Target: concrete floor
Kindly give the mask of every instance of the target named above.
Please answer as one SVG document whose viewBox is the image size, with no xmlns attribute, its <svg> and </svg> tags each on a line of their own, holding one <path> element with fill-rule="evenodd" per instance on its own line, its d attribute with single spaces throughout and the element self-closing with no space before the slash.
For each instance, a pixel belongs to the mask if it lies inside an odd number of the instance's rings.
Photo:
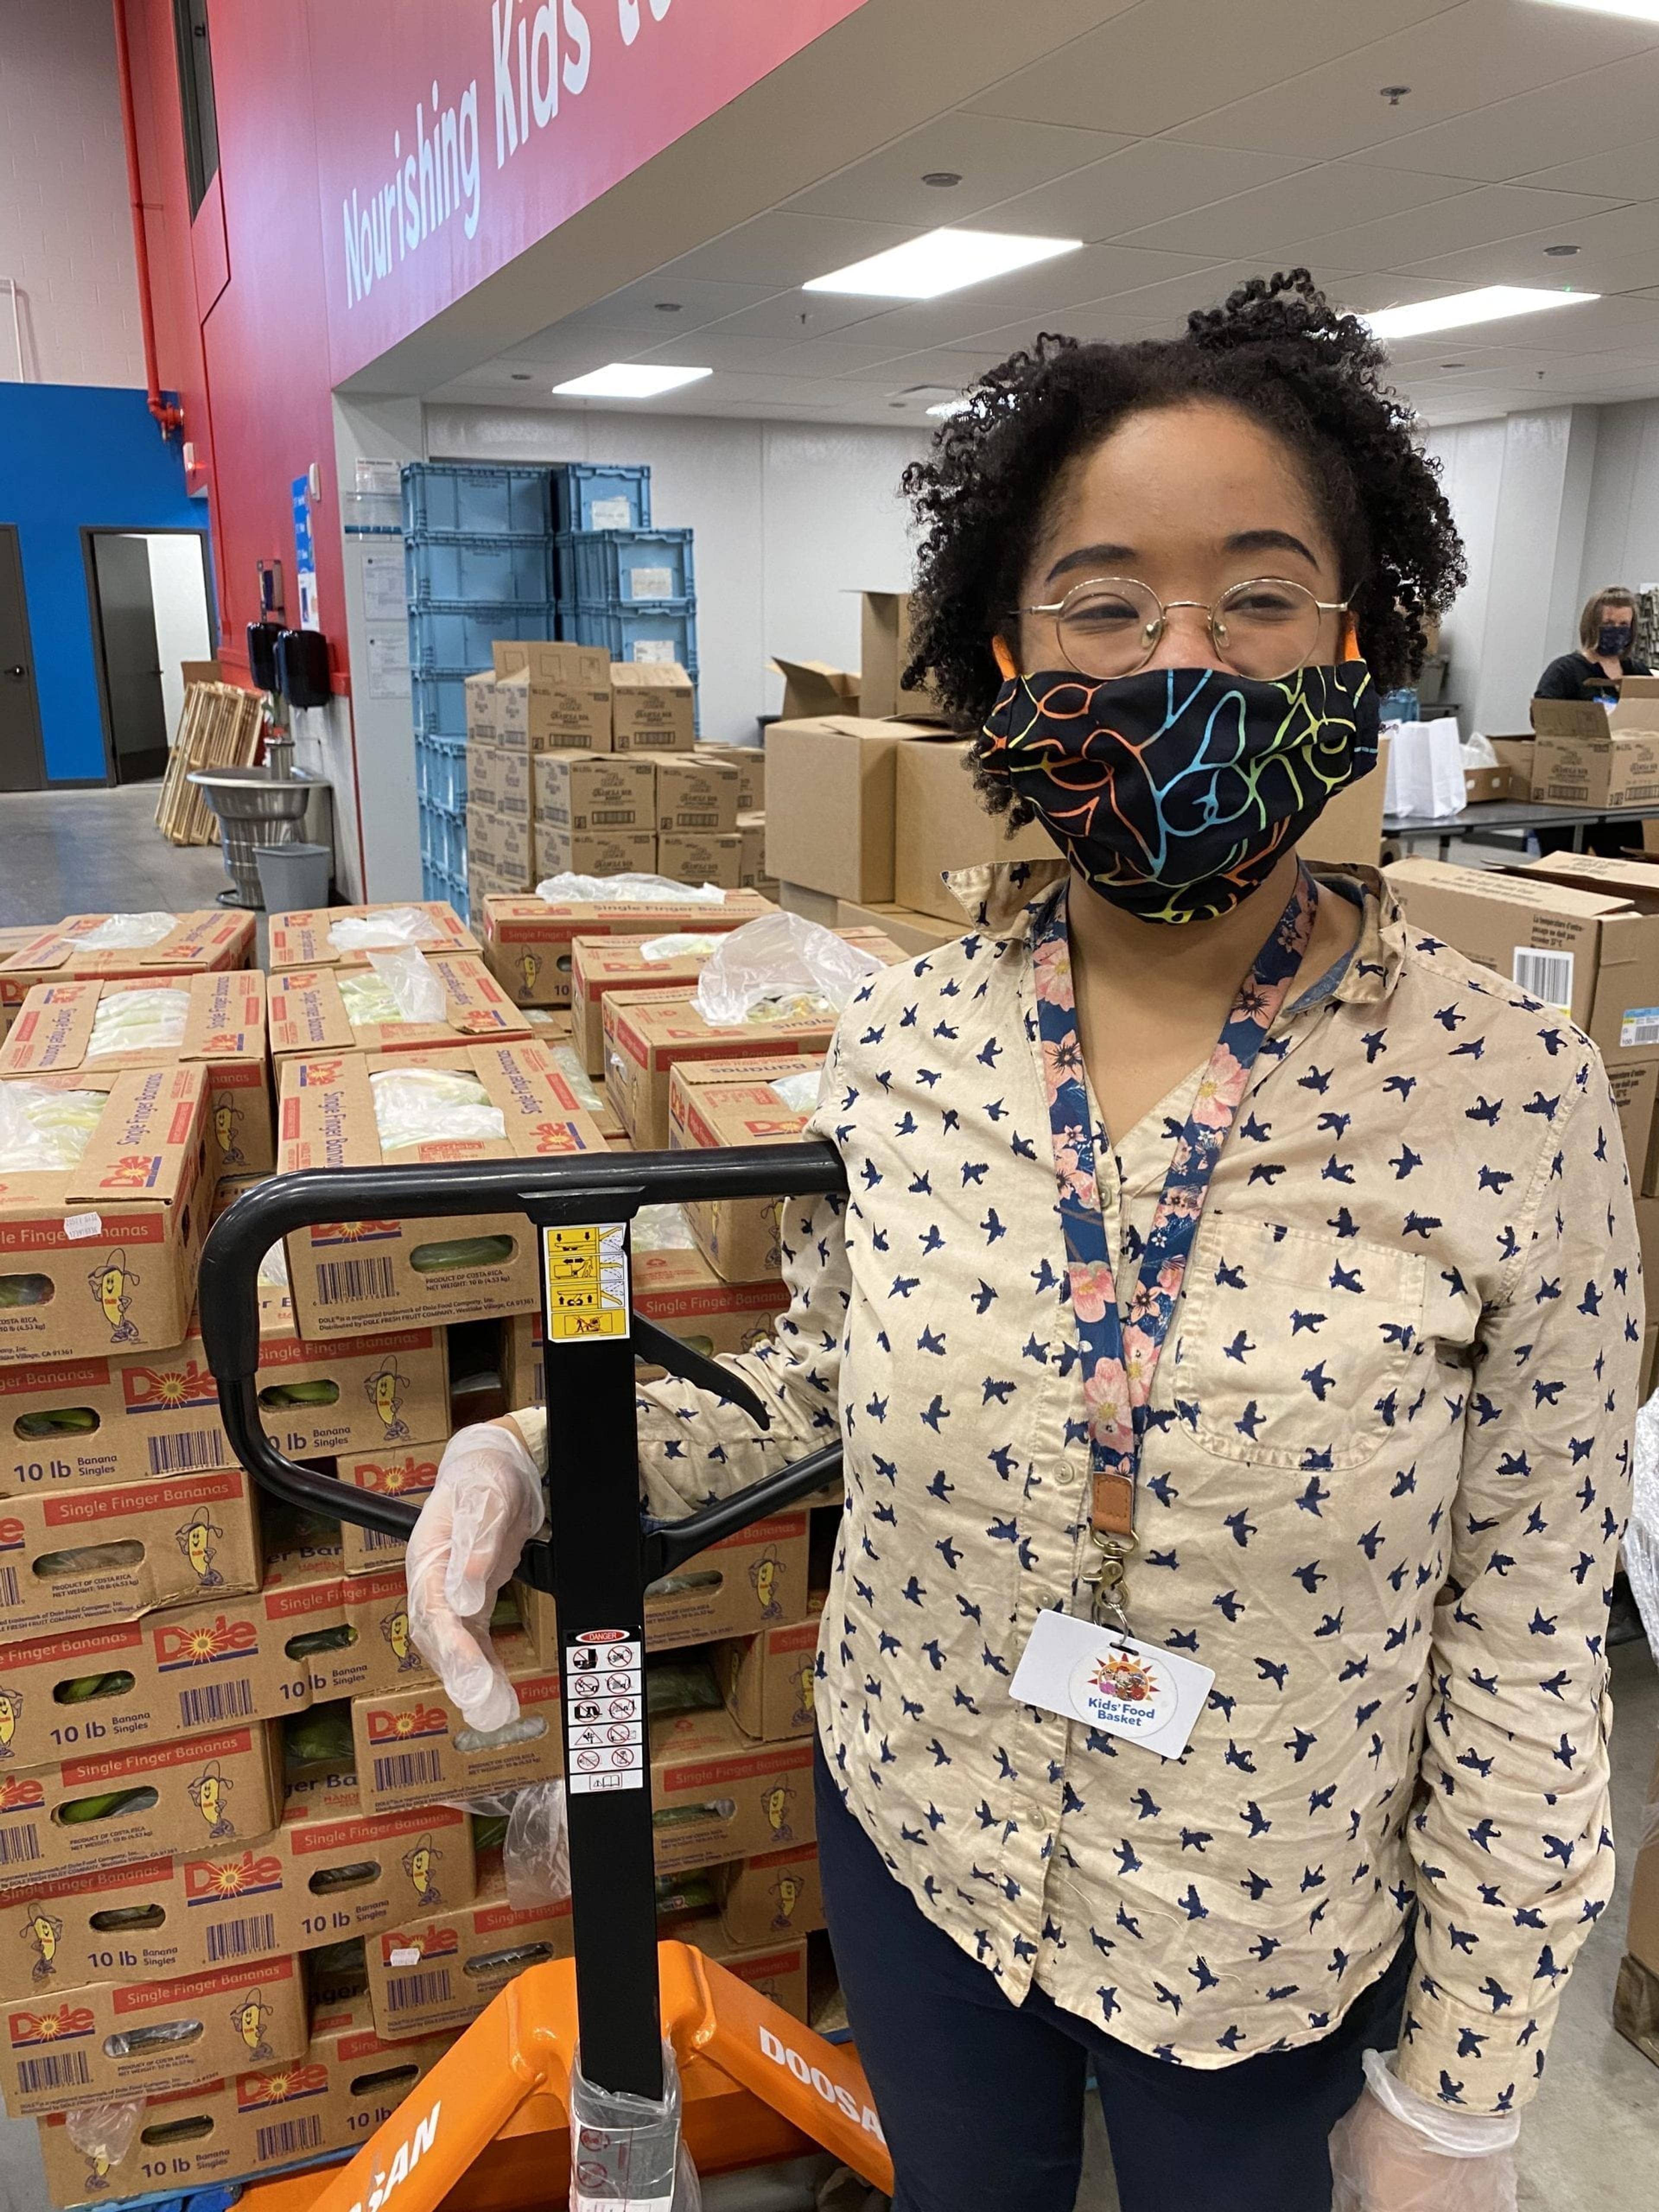
<svg viewBox="0 0 1659 2212">
<path fill-rule="evenodd" d="M 1611 2028 L 1612 1993 L 1623 1946 L 1632 1860 L 1659 1742 L 1659 1674 L 1644 1644 L 1627 1644 L 1615 1650 L 1614 1816 L 1622 1853 L 1618 1893 L 1583 1954 L 1563 2001 L 1546 2078 L 1522 2133 L 1519 2212 L 1650 2212 L 1659 2198 L 1659 2071 Z M 210 905 L 227 880 L 216 849 L 174 850 L 154 830 L 155 785 L 5 797 L 0 803 L 0 925 L 55 921 L 67 912 Z M 46 2212 L 46 2202 L 33 2123 L 0 2120 L 0 2212 Z M 1089 2157 L 1075 2212 L 1116 2212 L 1117 2198 L 1097 2109 L 1090 2106 Z"/>
</svg>

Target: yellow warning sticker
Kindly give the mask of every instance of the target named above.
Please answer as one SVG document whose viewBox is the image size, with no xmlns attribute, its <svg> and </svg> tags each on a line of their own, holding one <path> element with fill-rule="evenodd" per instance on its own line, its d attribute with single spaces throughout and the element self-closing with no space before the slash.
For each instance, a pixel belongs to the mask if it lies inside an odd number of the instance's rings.
<svg viewBox="0 0 1659 2212">
<path fill-rule="evenodd" d="M 605 1338 L 623 1340 L 630 1334 L 629 1275 L 624 1230 L 621 1224 L 588 1224 L 543 1230 L 546 1336 L 549 1346 Z"/>
</svg>

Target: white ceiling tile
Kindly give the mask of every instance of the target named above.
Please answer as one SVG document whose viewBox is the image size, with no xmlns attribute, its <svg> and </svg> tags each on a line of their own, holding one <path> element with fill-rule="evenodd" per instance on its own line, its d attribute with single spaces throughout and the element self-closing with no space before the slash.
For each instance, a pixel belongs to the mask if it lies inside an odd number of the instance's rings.
<svg viewBox="0 0 1659 2212">
<path fill-rule="evenodd" d="M 1050 235 L 1078 236 L 1094 242 L 1119 236 L 1136 226 L 1165 219 L 1274 181 L 1306 165 L 1296 155 L 1180 146 L 1164 140 L 1146 139 L 1060 180 L 1006 200 L 989 212 L 996 228 Z"/>
<path fill-rule="evenodd" d="M 1414 175 L 1354 162 L 1335 162 L 1312 167 L 1206 207 L 1129 231 L 1122 242 L 1223 257 L 1276 253 L 1286 240 L 1303 239 L 1389 217 L 1433 203 L 1467 194 L 1470 186 L 1462 179 L 1429 174 Z"/>
<path fill-rule="evenodd" d="M 1095 162 L 1130 142 L 1122 135 L 1090 129 L 1006 118 L 957 110 L 940 117 L 781 204 L 790 212 L 915 223 L 922 228 L 966 222 L 996 203 Z M 927 173 L 958 173 L 963 181 L 955 188 L 941 189 L 922 185 L 921 176 Z M 998 222 L 998 229 L 1019 228 L 1012 222 Z"/>
<path fill-rule="evenodd" d="M 1158 135 L 1247 91 L 1282 83 L 1287 76 L 1458 4 L 1458 0 L 1264 0 L 1214 5 L 1214 0 L 1143 0 L 1143 3 L 988 89 L 968 104 L 975 112 L 1103 128 L 1139 136 Z"/>
<path fill-rule="evenodd" d="M 1659 132 L 1650 131 L 1636 143 L 1599 153 L 1588 153 L 1528 173 L 1524 181 L 1544 188 L 1609 196 L 1620 200 L 1659 199 Z"/>
<path fill-rule="evenodd" d="M 665 281 L 678 277 L 781 286 L 799 285 L 819 275 L 900 244 L 918 234 L 923 226 L 787 213 L 776 209 L 743 224 L 666 265 L 657 275 Z"/>
<path fill-rule="evenodd" d="M 862 324 L 882 308 L 884 302 L 854 296 L 805 293 L 797 287 L 781 289 L 705 327 L 721 335 L 747 336 L 762 343 L 770 344 L 824 336 Z"/>
<path fill-rule="evenodd" d="M 1295 235 L 1285 248 L 1291 252 L 1319 252 L 1359 267 L 1422 270 L 1451 254 L 1463 257 L 1456 273 L 1482 283 L 1500 280 L 1486 274 L 1486 252 L 1497 242 L 1516 240 L 1570 222 L 1575 234 L 1610 204 L 1514 185 L 1480 186 L 1398 215 L 1348 228 Z M 1553 261 L 1538 258 L 1547 238 L 1530 250 L 1532 272 L 1524 281 L 1557 288 L 1577 277 Z"/>
<path fill-rule="evenodd" d="M 1626 146 L 1638 140 L 1651 141 L 1656 103 L 1659 103 L 1659 52 L 1650 50 L 1519 95 L 1492 101 L 1456 118 L 1421 129 L 1408 117 L 1409 128 L 1369 149 L 1366 159 L 1388 165 L 1448 171 L 1489 182 L 1528 175 L 1547 161 L 1562 162 L 1607 146 Z M 1415 102 L 1415 95 L 1399 112 L 1403 118 Z"/>
<path fill-rule="evenodd" d="M 564 331 L 584 326 L 655 333 L 691 329 L 768 296 L 776 287 L 754 283 L 667 282 L 662 275 L 646 277 L 550 327 Z M 534 356 L 544 334 L 541 332 L 512 350 Z M 656 302 L 670 299 L 679 303 L 679 313 L 668 315 L 659 311 Z"/>
</svg>

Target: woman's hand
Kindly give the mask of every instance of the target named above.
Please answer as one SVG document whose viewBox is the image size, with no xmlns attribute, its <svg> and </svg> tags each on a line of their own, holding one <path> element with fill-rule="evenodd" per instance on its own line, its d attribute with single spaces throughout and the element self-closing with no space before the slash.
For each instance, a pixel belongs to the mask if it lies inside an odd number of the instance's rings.
<svg viewBox="0 0 1659 2212">
<path fill-rule="evenodd" d="M 1381 2053 L 1368 2050 L 1364 2055 L 1368 2087 L 1333 2131 L 1330 2144 L 1334 2185 L 1333 2212 L 1516 2212 L 1516 2175 L 1511 2148 L 1519 2130 L 1518 2117 L 1469 2113 L 1438 2105 L 1407 2088 L 1393 2074 Z"/>
<path fill-rule="evenodd" d="M 509 1421 L 465 1427 L 445 1449 L 434 1489 L 424 1504 L 407 1547 L 406 1571 L 410 1632 L 417 1648 L 470 1727 L 488 1730 L 501 1728 L 519 1716 L 518 1697 L 491 1645 L 488 1626 L 496 1597 L 516 1566 L 525 1544 L 541 1525 L 544 1514 L 541 1475 L 516 1426 Z"/>
</svg>

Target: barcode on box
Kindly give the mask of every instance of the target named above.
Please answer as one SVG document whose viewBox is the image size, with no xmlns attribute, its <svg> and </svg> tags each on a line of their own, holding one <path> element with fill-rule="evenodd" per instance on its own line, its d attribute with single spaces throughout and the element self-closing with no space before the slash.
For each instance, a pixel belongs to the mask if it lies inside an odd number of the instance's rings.
<svg viewBox="0 0 1659 2212">
<path fill-rule="evenodd" d="M 630 805 L 612 809 L 595 809 L 591 811 L 590 818 L 593 826 L 613 826 L 628 827 L 635 822 L 637 810 Z"/>
<path fill-rule="evenodd" d="M 257 1709 L 251 1678 L 229 1678 L 179 1692 L 179 1724 L 182 1729 L 191 1730 L 253 1717 Z"/>
<path fill-rule="evenodd" d="M 364 1529 L 360 1532 L 362 1548 L 366 1553 L 382 1551 L 401 1552 L 404 1547 L 404 1539 L 390 1535 L 378 1530 Z"/>
<path fill-rule="evenodd" d="M 441 1755 L 437 1750 L 426 1750 L 377 1756 L 374 1761 L 374 1788 L 377 1791 L 398 1790 L 437 1784 L 441 1779 L 442 1766 Z"/>
<path fill-rule="evenodd" d="M 208 1927 L 206 1952 L 211 1963 L 265 1955 L 276 1950 L 274 1914 L 258 1914 Z"/>
<path fill-rule="evenodd" d="M 1621 1021 L 1620 1041 L 1621 1048 L 1627 1049 L 1659 1044 L 1659 1007 L 1625 1009 Z"/>
<path fill-rule="evenodd" d="M 49 2054 L 18 2061 L 19 2086 L 26 2095 L 88 2086 L 91 2077 L 87 2053 L 78 2051 Z"/>
<path fill-rule="evenodd" d="M 316 1270 L 319 1305 L 333 1305 L 366 1300 L 391 1298 L 396 1291 L 392 1261 L 385 1256 L 367 1255 L 348 1260 L 319 1262 Z"/>
<path fill-rule="evenodd" d="M 40 1861 L 42 1852 L 37 1830 L 33 1823 L 24 1823 L 10 1828 L 0 1829 L 0 1868 Z"/>
<path fill-rule="evenodd" d="M 389 1977 L 386 1984 L 388 2014 L 392 2015 L 453 2002 L 451 1977 L 447 1968 L 430 1972 Z"/>
<path fill-rule="evenodd" d="M 1525 993 L 1546 1004 L 1568 1012 L 1571 1010 L 1575 956 L 1570 951 L 1516 946 L 1513 948 L 1512 981 Z"/>
<path fill-rule="evenodd" d="M 20 1594 L 15 1567 L 9 1565 L 0 1569 L 0 1607 L 15 1609 L 20 1603 Z"/>
<path fill-rule="evenodd" d="M 222 1432 L 217 1427 L 152 1437 L 147 1440 L 151 1475 L 172 1475 L 219 1469 L 231 1464 Z"/>
<path fill-rule="evenodd" d="M 323 2142 L 322 2116 L 313 2112 L 258 2128 L 256 2131 L 256 2159 L 262 2166 L 295 2158 L 321 2148 Z"/>
<path fill-rule="evenodd" d="M 681 830 L 697 830 L 719 831 L 719 812 L 697 812 L 681 811 L 672 817 L 674 827 Z"/>
</svg>

